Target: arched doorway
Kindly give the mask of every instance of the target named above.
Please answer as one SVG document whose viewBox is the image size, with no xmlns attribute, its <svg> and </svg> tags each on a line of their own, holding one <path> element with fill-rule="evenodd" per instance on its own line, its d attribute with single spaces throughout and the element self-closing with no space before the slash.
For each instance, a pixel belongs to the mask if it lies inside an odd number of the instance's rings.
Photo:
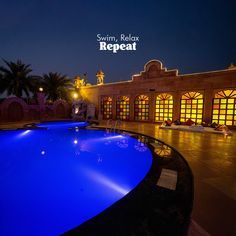
<svg viewBox="0 0 236 236">
<path fill-rule="evenodd" d="M 117 98 L 116 105 L 116 118 L 122 120 L 129 120 L 130 118 L 130 101 L 129 97 L 125 96 L 120 96 Z"/>
<path fill-rule="evenodd" d="M 216 93 L 213 100 L 212 118 L 212 122 L 215 122 L 219 124 L 229 125 L 232 126 L 236 126 L 236 90 L 229 89 L 231 90 L 223 90 Z"/>
<path fill-rule="evenodd" d="M 155 117 L 155 121 L 157 122 L 161 122 L 165 121 L 169 119 L 172 120 L 173 114 L 173 99 L 172 95 L 171 95 L 167 93 L 163 93 L 158 95 L 157 94 L 156 101 Z"/>
<path fill-rule="evenodd" d="M 8 110 L 8 116 L 7 116 L 9 121 L 19 121 L 23 120 L 24 116 L 24 112 L 23 108 L 20 103 L 16 102 L 13 102 L 9 104 L 8 108 L 7 112 Z"/>
<path fill-rule="evenodd" d="M 103 97 L 101 101 L 101 111 L 103 119 L 112 119 L 112 98 L 108 96 L 104 97 Z"/>
<path fill-rule="evenodd" d="M 135 98 L 134 111 L 134 119 L 137 121 L 148 121 L 149 119 L 149 97 L 145 95 L 140 95 Z"/>
<path fill-rule="evenodd" d="M 203 94 L 199 92 L 188 92 L 184 94 L 183 93 L 181 100 L 181 109 L 180 120 L 181 122 L 185 122 L 189 119 L 190 119 L 197 123 L 201 123 L 202 122 L 203 112 Z"/>
</svg>

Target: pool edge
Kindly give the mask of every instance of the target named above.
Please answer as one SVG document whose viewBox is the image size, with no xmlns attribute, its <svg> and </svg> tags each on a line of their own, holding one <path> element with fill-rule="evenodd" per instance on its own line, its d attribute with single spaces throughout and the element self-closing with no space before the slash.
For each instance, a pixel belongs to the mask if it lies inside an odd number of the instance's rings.
<svg viewBox="0 0 236 236">
<path fill-rule="evenodd" d="M 157 158 L 153 157 L 153 161 L 150 169 L 140 183 L 125 196 L 99 214 L 80 225 L 62 234 L 63 236 L 76 235 L 88 236 L 93 235 L 99 236 L 112 235 L 148 235 L 151 233 L 154 235 L 186 235 L 188 228 L 193 207 L 194 189 L 193 175 L 190 166 L 183 156 L 179 151 L 164 142 L 153 137 L 136 132 L 125 130 L 119 130 L 119 132 L 124 132 L 145 137 L 152 140 L 156 140 L 171 148 L 175 153 L 178 160 L 184 164 L 185 172 L 188 177 L 189 187 L 189 191 L 187 199 L 185 199 L 187 202 L 188 208 L 183 216 L 178 216 L 178 211 L 176 210 L 170 218 L 174 220 L 176 213 L 176 218 L 180 217 L 181 219 L 174 222 L 170 222 L 166 226 L 162 218 L 166 217 L 161 215 L 166 211 L 161 207 L 159 207 L 152 203 L 168 195 L 173 195 L 173 191 L 159 187 L 156 184 L 160 176 L 161 170 L 164 167 L 168 167 L 166 163 L 162 166 Z M 104 127 L 93 127 L 93 129 L 106 130 Z M 153 155 L 153 150 L 149 147 Z"/>
</svg>

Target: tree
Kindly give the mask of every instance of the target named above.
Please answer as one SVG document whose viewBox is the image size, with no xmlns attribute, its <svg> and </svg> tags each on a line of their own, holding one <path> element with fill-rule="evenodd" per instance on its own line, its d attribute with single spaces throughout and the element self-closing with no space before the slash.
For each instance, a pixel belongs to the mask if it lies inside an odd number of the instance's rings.
<svg viewBox="0 0 236 236">
<path fill-rule="evenodd" d="M 50 100 L 54 101 L 58 99 L 62 99 L 69 100 L 70 98 L 69 90 L 73 87 L 73 85 L 71 81 L 66 75 L 62 75 L 59 73 L 55 73 L 49 72 L 51 73 L 45 74 L 44 73 L 43 78 L 42 85 L 44 89 L 45 94 L 47 95 L 47 99 Z"/>
<path fill-rule="evenodd" d="M 3 60 L 6 65 L 7 66 L 2 66 L 0 67 L 0 71 L 2 74 L 0 77 L 0 93 L 4 93 L 6 91 L 8 96 L 10 95 L 14 95 L 21 98 L 24 92 L 27 97 L 30 97 L 31 93 L 35 93 L 36 90 L 39 83 L 39 77 L 30 75 L 32 71 L 32 70 L 29 65 L 27 65 L 23 63 L 19 60 L 18 59 L 16 63 L 14 62 L 9 62 L 5 60 Z"/>
</svg>

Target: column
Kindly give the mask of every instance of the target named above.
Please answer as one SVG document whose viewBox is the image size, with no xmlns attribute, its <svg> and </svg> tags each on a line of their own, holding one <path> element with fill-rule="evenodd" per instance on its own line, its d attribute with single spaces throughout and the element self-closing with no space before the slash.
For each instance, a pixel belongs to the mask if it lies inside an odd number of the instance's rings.
<svg viewBox="0 0 236 236">
<path fill-rule="evenodd" d="M 130 95 L 130 121 L 134 121 L 134 109 L 135 95 L 131 94 L 133 95 Z"/>
<path fill-rule="evenodd" d="M 117 96 L 113 95 L 112 98 L 112 119 L 116 120 L 116 102 Z"/>
<path fill-rule="evenodd" d="M 211 122 L 212 114 L 212 103 L 214 96 L 214 90 L 211 88 L 207 88 L 206 90 L 205 88 L 204 95 L 204 102 L 203 109 L 204 107 L 203 114 L 203 121 L 210 122 Z"/>
<path fill-rule="evenodd" d="M 180 119 L 180 106 L 181 96 L 182 96 L 181 92 L 177 91 L 176 92 L 171 94 L 173 94 L 173 119 L 172 117 L 173 121 L 174 121 L 178 119 Z"/>
<path fill-rule="evenodd" d="M 155 98 L 156 98 L 155 94 L 150 94 L 148 95 L 149 97 L 149 121 L 153 123 L 154 121 L 155 123 Z"/>
</svg>

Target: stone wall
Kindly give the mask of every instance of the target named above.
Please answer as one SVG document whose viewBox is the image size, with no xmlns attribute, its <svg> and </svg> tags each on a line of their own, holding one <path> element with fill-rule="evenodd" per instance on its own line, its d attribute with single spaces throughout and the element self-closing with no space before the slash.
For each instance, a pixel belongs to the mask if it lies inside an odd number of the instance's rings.
<svg viewBox="0 0 236 236">
<path fill-rule="evenodd" d="M 58 100 L 53 103 L 54 104 L 48 105 L 44 102 L 44 96 L 41 92 L 39 95 L 38 93 L 38 104 L 32 105 L 26 103 L 23 99 L 16 97 L 10 97 L 5 99 L 0 105 L 0 121 L 3 122 L 25 121 L 36 120 L 44 120 L 63 119 L 67 119 L 70 117 L 71 109 L 70 105 L 65 101 L 63 100 Z"/>
<path fill-rule="evenodd" d="M 130 99 L 130 121 L 134 120 L 134 101 L 137 95 L 141 95 L 141 94 L 149 96 L 150 100 L 149 118 L 148 122 L 154 122 L 155 112 L 155 101 L 157 95 L 164 92 L 172 95 L 174 101 L 173 120 L 180 119 L 180 101 L 182 94 L 192 91 L 202 92 L 204 96 L 204 101 L 203 120 L 211 120 L 212 116 L 212 101 L 216 92 L 225 89 L 236 89 L 236 69 L 230 69 L 208 72 L 191 74 L 179 75 L 177 70 L 167 70 L 159 60 L 151 60 L 144 67 L 144 71 L 142 71 L 138 74 L 132 76 L 132 80 L 121 82 L 85 87 L 81 89 L 82 96 L 92 103 L 95 104 L 98 111 L 98 117 L 101 118 L 101 108 L 100 106 L 102 97 L 106 96 L 110 96 L 113 101 L 112 107 L 113 111 L 113 118 L 116 118 L 116 98 L 121 95 L 128 96 Z"/>
</svg>

